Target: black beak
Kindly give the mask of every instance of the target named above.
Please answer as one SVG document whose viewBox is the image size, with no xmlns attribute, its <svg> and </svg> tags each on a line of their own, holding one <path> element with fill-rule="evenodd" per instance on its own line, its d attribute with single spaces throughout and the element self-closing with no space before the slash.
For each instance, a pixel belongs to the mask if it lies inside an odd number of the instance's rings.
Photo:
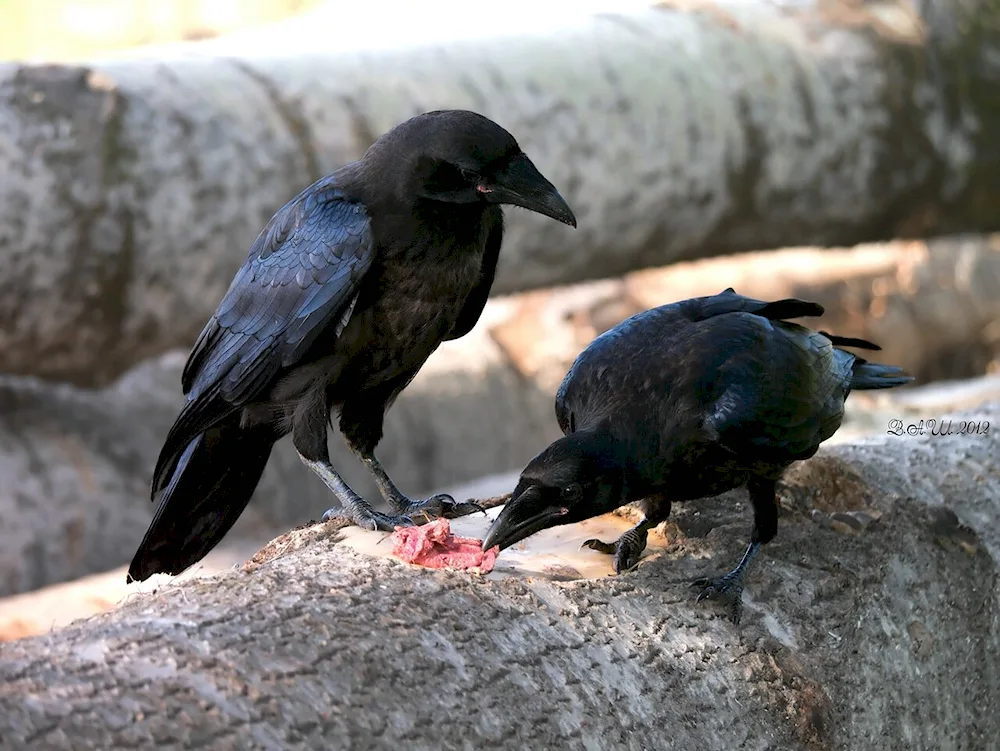
<svg viewBox="0 0 1000 751">
<path fill-rule="evenodd" d="M 539 531 L 559 524 L 559 519 L 566 515 L 568 509 L 544 505 L 536 487 L 528 487 L 521 495 L 508 501 L 490 529 L 482 543 L 484 552 L 497 545 L 502 550 Z"/>
<path fill-rule="evenodd" d="M 540 173 L 527 156 L 522 153 L 512 161 L 504 171 L 498 174 L 494 183 L 483 187 L 489 202 L 515 205 L 560 221 L 575 228 L 577 224 L 576 219 L 571 209 L 555 187 Z"/>
</svg>

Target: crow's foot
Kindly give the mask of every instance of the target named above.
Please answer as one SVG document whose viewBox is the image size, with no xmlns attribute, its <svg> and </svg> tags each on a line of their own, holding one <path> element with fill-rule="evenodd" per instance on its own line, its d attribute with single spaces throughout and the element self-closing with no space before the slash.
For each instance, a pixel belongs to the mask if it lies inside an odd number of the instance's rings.
<svg viewBox="0 0 1000 751">
<path fill-rule="evenodd" d="M 406 527 L 415 526 L 415 522 L 410 516 L 401 514 L 397 515 L 387 514 L 373 510 L 366 502 L 364 505 L 358 504 L 349 504 L 345 507 L 336 507 L 328 509 L 322 516 L 322 521 L 328 521 L 332 518 L 340 516 L 348 518 L 356 525 L 362 528 L 374 531 L 392 531 L 398 526 Z"/>
<path fill-rule="evenodd" d="M 633 568 L 638 562 L 643 551 L 647 544 L 648 530 L 652 525 L 645 521 L 623 534 L 616 543 L 609 543 L 596 539 L 588 539 L 581 545 L 602 553 L 614 556 L 613 563 L 616 573 L 620 574 Z"/>
<path fill-rule="evenodd" d="M 704 588 L 697 598 L 699 602 L 706 599 L 718 600 L 729 605 L 730 609 L 730 617 L 733 623 L 738 625 L 742 615 L 742 595 L 744 588 L 744 582 L 748 569 L 759 552 L 761 545 L 758 541 L 752 541 L 748 546 L 741 561 L 732 571 L 718 578 L 701 578 L 694 581 L 690 586 Z"/>
<path fill-rule="evenodd" d="M 718 578 L 700 578 L 691 583 L 691 587 L 703 588 L 697 599 L 698 603 L 706 599 L 718 600 L 728 605 L 730 609 L 730 617 L 733 623 L 738 625 L 742 615 L 742 593 L 744 588 L 743 575 L 735 571 Z"/>
<path fill-rule="evenodd" d="M 429 521 L 436 518 L 445 517 L 452 518 L 479 511 L 485 513 L 484 509 L 478 504 L 470 502 L 458 503 L 449 494 L 437 494 L 423 500 L 410 499 L 398 489 L 374 454 L 359 454 L 360 458 L 369 468 L 382 496 L 396 514 L 413 517 L 421 517 Z"/>
<path fill-rule="evenodd" d="M 482 506 L 473 502 L 456 502 L 449 494 L 437 494 L 423 500 L 413 500 L 401 494 L 397 495 L 387 495 L 387 501 L 395 512 L 401 515 L 417 518 L 422 517 L 428 521 L 442 517 L 453 518 L 476 512 L 485 512 Z"/>
<path fill-rule="evenodd" d="M 346 517 L 359 527 L 371 530 L 393 531 L 397 526 L 415 526 L 415 521 L 406 514 L 387 514 L 374 510 L 370 504 L 359 495 L 344 481 L 327 460 L 312 460 L 300 455 L 302 462 L 320 477 L 342 506 L 328 509 L 322 516 L 323 522 L 337 516 Z"/>
</svg>

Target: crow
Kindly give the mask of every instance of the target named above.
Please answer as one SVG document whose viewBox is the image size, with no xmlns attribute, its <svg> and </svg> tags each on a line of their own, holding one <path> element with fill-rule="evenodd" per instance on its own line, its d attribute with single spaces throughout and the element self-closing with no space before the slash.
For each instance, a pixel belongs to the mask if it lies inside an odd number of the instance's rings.
<svg viewBox="0 0 1000 751">
<path fill-rule="evenodd" d="M 634 567 L 646 545 L 648 531 L 669 517 L 672 503 L 714 496 L 745 485 L 755 512 L 751 542 L 738 566 L 724 576 L 698 580 L 699 600 L 709 597 L 730 603 L 732 620 L 739 624 L 744 578 L 759 549 L 777 533 L 776 481 L 791 463 L 811 457 L 841 426 L 845 400 L 851 391 L 897 387 L 913 380 L 898 368 L 871 363 L 838 347 L 881 349 L 871 342 L 814 331 L 784 319 L 823 315 L 822 305 L 795 299 L 765 302 L 745 297 L 728 288 L 718 295 L 689 299 L 640 312 L 594 339 L 575 361 L 558 390 L 554 409 L 563 435 L 528 462 L 513 493 L 481 544 L 484 550 L 496 545 L 503 549 L 540 530 L 597 516 L 637 500 L 645 518 L 613 544 L 589 539 L 584 545 L 612 556 L 617 574 Z"/>
<path fill-rule="evenodd" d="M 166 438 L 154 470 L 151 496 L 159 507 L 131 563 L 127 578 L 140 581 L 158 572 L 177 574 L 203 558 L 226 534 L 249 503 L 276 441 L 289 434 L 303 463 L 321 478 L 343 507 L 328 510 L 323 519 L 342 512 L 361 527 L 385 530 L 412 523 L 418 513 L 426 518 L 469 509 L 445 494 L 418 501 L 402 495 L 375 456 L 387 409 L 442 342 L 465 336 L 480 318 L 493 282 L 503 235 L 503 203 L 522 207 L 576 227 L 575 215 L 558 191 L 536 168 L 509 132 L 485 117 L 467 110 L 425 112 L 400 124 L 376 140 L 358 160 L 313 183 L 281 208 L 259 234 L 223 299 L 194 344 L 181 376 L 186 402 Z M 336 412 L 345 441 L 369 469 L 392 513 L 380 513 L 346 484 L 329 461 L 327 427 Z"/>
</svg>

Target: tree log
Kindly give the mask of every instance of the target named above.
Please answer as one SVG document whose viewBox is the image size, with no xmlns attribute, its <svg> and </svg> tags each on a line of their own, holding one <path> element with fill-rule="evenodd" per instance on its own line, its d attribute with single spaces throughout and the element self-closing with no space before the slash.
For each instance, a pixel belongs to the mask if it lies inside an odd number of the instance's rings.
<svg viewBox="0 0 1000 751">
<path fill-rule="evenodd" d="M 242 39 L 237 52 L 220 39 L 159 51 L 155 58 L 109 59 L 86 66 L 0 65 L 0 273 L 0 372 L 60 379 L 84 386 L 105 385 L 144 358 L 189 344 L 214 308 L 254 236 L 278 207 L 313 179 L 360 155 L 373 138 L 407 116 L 440 106 L 474 108 L 505 124 L 566 195 L 581 221 L 578 232 L 513 210 L 495 291 L 501 293 L 623 273 L 636 268 L 733 251 L 803 244 L 826 245 L 1000 227 L 1000 156 L 995 57 L 1000 49 L 1000 6 L 981 0 L 922 2 L 920 16 L 903 0 L 870 5 L 847 1 L 783 4 L 727 1 L 715 4 L 686 2 L 612 13 L 567 9 L 526 35 L 522 21 L 542 11 L 484 26 L 478 5 L 420 3 L 421 28 L 446 28 L 450 41 L 417 32 L 399 49 L 353 47 L 339 15 L 328 15 Z M 384 8 L 366 4 L 357 8 L 349 26 L 381 28 Z M 333 28 L 346 49 L 329 52 Z"/>
<path fill-rule="evenodd" d="M 990 238 L 953 238 L 915 246 L 897 243 L 846 250 L 795 250 L 711 260 L 582 285 L 538 291 L 491 300 L 481 323 L 468 337 L 443 345 L 389 412 L 379 453 L 400 486 L 415 495 L 495 472 L 518 469 L 559 433 L 553 417 L 553 394 L 574 358 L 596 335 L 638 310 L 693 294 L 709 294 L 732 282 L 741 293 L 771 299 L 794 295 L 823 302 L 827 315 L 812 323 L 846 336 L 868 336 L 887 348 L 878 357 L 921 375 L 963 377 L 983 372 L 986 364 L 1000 355 L 1000 252 Z M 179 374 L 183 357 L 175 354 L 145 364 L 111 387 L 95 392 L 23 378 L 0 377 L 0 597 L 115 567 L 129 560 L 155 509 L 147 500 L 149 477 L 163 438 L 179 408 Z M 325 487 L 303 468 L 287 440 L 277 446 L 260 489 L 232 536 L 260 540 L 321 513 L 331 502 Z M 906 389 L 887 395 L 886 405 L 863 394 L 851 395 L 846 432 L 857 422 L 869 429 L 884 418 Z M 369 476 L 336 436 L 331 442 L 333 460 L 359 492 L 378 498 Z M 941 407 L 934 405 L 915 414 L 938 415 Z"/>
<path fill-rule="evenodd" d="M 988 748 L 1000 732 L 997 714 L 982 711 L 1000 701 L 1000 601 L 997 587 L 1000 535 L 994 522 L 1000 512 L 1000 403 L 960 418 L 981 432 L 938 436 L 887 435 L 823 450 L 812 460 L 795 466 L 781 486 L 781 528 L 749 579 L 743 624 L 737 629 L 711 603 L 694 604 L 689 579 L 726 569 L 743 547 L 749 523 L 743 494 L 679 505 L 662 530 L 665 545 L 626 575 L 589 579 L 431 571 L 351 551 L 333 531 L 333 523 L 290 532 L 257 554 L 242 569 L 136 595 L 115 611 L 47 635 L 0 645 L 0 741 L 4 748 L 117 748 L 130 746 L 396 748 L 652 748 L 913 749 Z"/>
</svg>

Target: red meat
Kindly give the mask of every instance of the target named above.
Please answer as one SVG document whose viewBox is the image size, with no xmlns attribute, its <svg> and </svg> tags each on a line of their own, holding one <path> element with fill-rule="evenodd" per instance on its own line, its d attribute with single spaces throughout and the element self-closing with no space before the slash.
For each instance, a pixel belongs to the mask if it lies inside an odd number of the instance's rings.
<svg viewBox="0 0 1000 751">
<path fill-rule="evenodd" d="M 499 549 L 495 546 L 487 551 L 481 551 L 482 540 L 455 536 L 451 533 L 449 520 L 442 518 L 424 525 L 412 527 L 397 527 L 392 534 L 392 553 L 402 561 L 431 568 L 446 568 L 463 570 L 476 569 L 482 574 L 488 573 L 493 569 Z"/>
</svg>

